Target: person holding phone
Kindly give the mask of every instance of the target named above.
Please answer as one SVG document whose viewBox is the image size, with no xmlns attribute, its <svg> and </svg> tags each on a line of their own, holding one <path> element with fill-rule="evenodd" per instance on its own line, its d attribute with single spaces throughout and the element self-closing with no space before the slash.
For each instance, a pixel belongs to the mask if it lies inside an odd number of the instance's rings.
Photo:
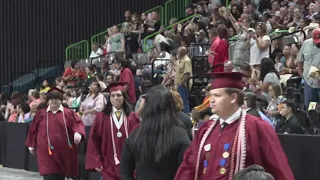
<svg viewBox="0 0 320 180">
<path fill-rule="evenodd" d="M 250 48 L 250 65 L 258 69 L 262 59 L 264 58 L 268 58 L 269 56 L 268 48 L 271 44 L 271 40 L 269 36 L 267 34 L 267 27 L 265 23 L 261 22 L 260 21 L 256 27 L 256 31 L 252 28 L 250 28 L 248 29 L 249 35 L 248 34 L 249 37 L 247 42 Z"/>
</svg>

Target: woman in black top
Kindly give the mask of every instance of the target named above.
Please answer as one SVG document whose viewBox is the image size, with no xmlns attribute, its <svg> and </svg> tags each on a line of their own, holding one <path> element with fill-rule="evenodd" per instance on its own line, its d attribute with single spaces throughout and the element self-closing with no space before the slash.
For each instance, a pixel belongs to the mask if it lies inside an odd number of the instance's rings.
<svg viewBox="0 0 320 180">
<path fill-rule="evenodd" d="M 174 179 L 177 170 L 182 161 L 185 150 L 188 148 L 190 141 L 186 131 L 182 126 L 182 124 L 178 117 L 173 98 L 169 90 L 164 85 L 158 85 L 149 90 L 145 97 L 143 108 L 141 115 L 142 121 L 139 128 L 131 134 L 124 144 L 123 150 L 121 155 L 120 172 L 122 180 L 170 180 Z M 134 171 L 136 172 L 134 176 Z"/>
</svg>

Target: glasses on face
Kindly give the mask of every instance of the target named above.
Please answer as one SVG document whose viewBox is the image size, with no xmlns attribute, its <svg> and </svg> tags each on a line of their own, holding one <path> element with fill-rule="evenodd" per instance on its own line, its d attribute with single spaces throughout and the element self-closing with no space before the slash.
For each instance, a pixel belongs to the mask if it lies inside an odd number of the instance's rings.
<svg viewBox="0 0 320 180">
<path fill-rule="evenodd" d="M 117 98 L 115 97 L 120 98 L 124 96 L 121 94 L 111 94 L 110 97 L 113 98 Z"/>
</svg>

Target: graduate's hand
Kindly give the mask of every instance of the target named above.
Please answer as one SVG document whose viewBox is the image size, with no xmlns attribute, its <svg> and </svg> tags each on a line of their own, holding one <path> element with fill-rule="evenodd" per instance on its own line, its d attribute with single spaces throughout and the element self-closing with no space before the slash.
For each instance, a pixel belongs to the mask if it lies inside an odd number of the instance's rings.
<svg viewBox="0 0 320 180">
<path fill-rule="evenodd" d="M 36 154 L 36 149 L 31 147 L 29 147 L 29 152 L 33 155 L 35 156 Z"/>
<path fill-rule="evenodd" d="M 102 165 L 101 167 L 98 167 L 94 169 L 98 172 L 101 172 L 103 169 Z"/>
<path fill-rule="evenodd" d="M 74 135 L 74 142 L 77 146 L 81 141 L 81 137 L 82 139 L 81 133 L 80 135 L 77 131 Z"/>
</svg>

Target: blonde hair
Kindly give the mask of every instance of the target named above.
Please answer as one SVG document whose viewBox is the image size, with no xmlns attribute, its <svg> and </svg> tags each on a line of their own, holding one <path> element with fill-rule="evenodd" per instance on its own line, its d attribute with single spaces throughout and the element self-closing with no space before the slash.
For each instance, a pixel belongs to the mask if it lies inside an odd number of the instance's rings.
<svg viewBox="0 0 320 180">
<path fill-rule="evenodd" d="M 180 95 L 177 91 L 171 90 L 170 89 L 170 93 L 172 94 L 173 99 L 175 103 L 175 106 L 177 111 L 181 111 L 183 108 L 183 103 L 182 99 Z"/>
</svg>

